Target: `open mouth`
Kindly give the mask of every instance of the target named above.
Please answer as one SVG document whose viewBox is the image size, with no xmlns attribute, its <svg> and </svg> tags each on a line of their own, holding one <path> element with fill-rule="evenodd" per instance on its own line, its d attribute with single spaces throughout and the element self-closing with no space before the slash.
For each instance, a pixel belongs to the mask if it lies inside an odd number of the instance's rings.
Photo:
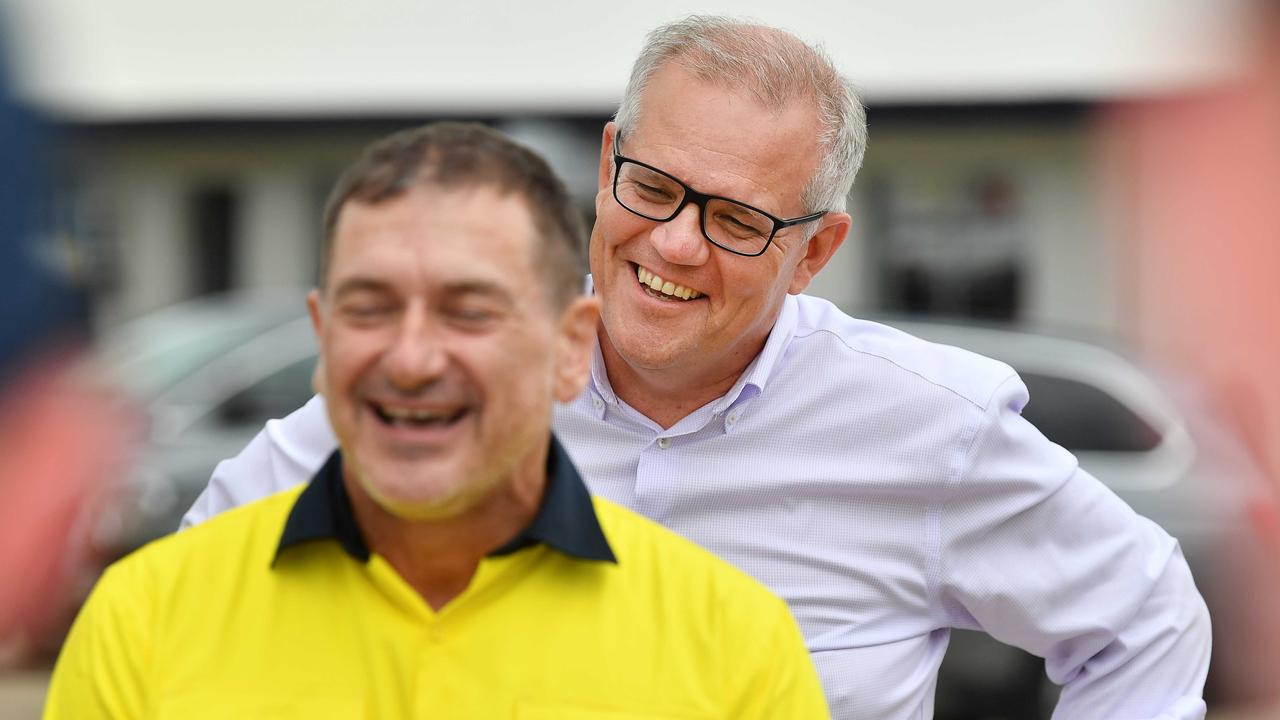
<svg viewBox="0 0 1280 720">
<path fill-rule="evenodd" d="M 637 279 L 647 294 L 658 299 L 670 301 L 689 301 L 704 297 L 701 292 L 662 278 L 656 274 L 643 267 L 633 263 L 635 267 Z"/>
<path fill-rule="evenodd" d="M 427 428 L 444 428 L 454 425 L 471 412 L 468 407 L 452 408 L 434 408 L 430 409 L 399 407 L 370 402 L 369 406 L 376 416 L 385 424 L 392 427 Z"/>
</svg>

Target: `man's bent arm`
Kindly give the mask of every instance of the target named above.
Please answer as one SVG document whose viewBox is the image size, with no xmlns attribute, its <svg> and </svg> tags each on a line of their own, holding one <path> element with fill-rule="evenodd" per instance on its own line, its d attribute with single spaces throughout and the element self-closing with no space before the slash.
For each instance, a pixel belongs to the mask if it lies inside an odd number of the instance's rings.
<svg viewBox="0 0 1280 720">
<path fill-rule="evenodd" d="M 317 395 L 302 407 L 282 419 L 269 421 L 238 456 L 219 462 L 208 485 L 182 519 L 182 529 L 199 523 L 219 513 L 307 481 L 313 476 L 337 447 L 337 442 L 329 423 L 323 399 Z"/>
<path fill-rule="evenodd" d="M 1025 387 L 1015 376 L 999 387 L 974 435 L 966 464 L 940 505 L 940 606 L 945 624 L 983 630 L 1002 641 L 1044 657 L 1050 679 L 1064 686 L 1055 717 L 1065 720 L 1200 720 L 1206 712 L 1202 694 L 1210 653 L 1209 615 L 1176 541 L 1156 525 L 1138 515 L 1105 486 L 1078 467 L 1071 454 L 1048 442 L 1018 414 L 1026 399 Z"/>
</svg>

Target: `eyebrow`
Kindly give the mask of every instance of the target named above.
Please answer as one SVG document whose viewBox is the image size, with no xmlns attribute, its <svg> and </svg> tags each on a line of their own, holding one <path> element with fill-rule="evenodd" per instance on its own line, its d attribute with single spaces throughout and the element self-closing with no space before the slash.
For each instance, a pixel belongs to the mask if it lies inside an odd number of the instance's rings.
<svg viewBox="0 0 1280 720">
<path fill-rule="evenodd" d="M 499 301 L 507 305 L 513 305 L 516 300 L 505 286 L 492 281 L 476 279 L 453 282 L 446 282 L 443 286 L 443 293 L 447 296 L 453 297 L 460 296 L 479 296 Z"/>
<path fill-rule="evenodd" d="M 496 282 L 482 279 L 468 279 L 444 283 L 439 290 L 447 297 L 468 296 L 479 296 L 496 300 L 508 305 L 513 305 L 515 300 L 510 291 L 504 286 Z M 368 277 L 357 276 L 342 280 L 332 292 L 332 297 L 336 301 L 353 294 L 364 292 L 379 293 L 393 293 L 392 285 L 384 281 Z"/>
<path fill-rule="evenodd" d="M 386 292 L 390 290 L 388 283 L 371 278 L 357 276 L 345 279 L 332 290 L 332 297 L 336 300 L 355 293 L 364 292 Z"/>
</svg>

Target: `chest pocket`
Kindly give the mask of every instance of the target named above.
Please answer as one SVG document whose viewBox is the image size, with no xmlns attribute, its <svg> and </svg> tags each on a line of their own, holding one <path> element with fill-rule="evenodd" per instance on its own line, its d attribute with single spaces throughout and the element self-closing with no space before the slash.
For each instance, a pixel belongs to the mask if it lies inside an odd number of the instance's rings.
<svg viewBox="0 0 1280 720">
<path fill-rule="evenodd" d="M 362 720 L 365 716 L 363 701 L 353 698 L 256 694 L 252 695 L 238 695 L 231 693 L 198 692 L 181 694 L 159 699 L 156 716 L 157 720 L 278 720 Z"/>
</svg>

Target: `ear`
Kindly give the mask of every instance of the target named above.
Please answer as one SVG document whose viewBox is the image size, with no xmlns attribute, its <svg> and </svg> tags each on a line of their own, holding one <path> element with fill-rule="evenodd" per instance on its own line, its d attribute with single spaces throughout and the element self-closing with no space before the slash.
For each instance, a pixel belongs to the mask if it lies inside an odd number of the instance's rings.
<svg viewBox="0 0 1280 720">
<path fill-rule="evenodd" d="M 588 380 L 599 319 L 599 301 L 595 297 L 579 296 L 573 299 L 562 313 L 559 322 L 557 344 L 557 363 L 554 369 L 554 397 L 560 402 L 570 402 L 582 392 Z"/>
<path fill-rule="evenodd" d="M 602 138 L 602 144 L 598 172 L 598 190 L 602 190 L 609 186 L 612 180 L 613 164 L 613 157 L 616 139 L 617 127 L 615 122 L 609 120 L 604 127 Z"/>
<path fill-rule="evenodd" d="M 325 378 L 323 356 L 317 358 L 316 366 L 314 366 L 311 381 L 311 388 L 313 392 L 318 395 L 325 395 Z"/>
<path fill-rule="evenodd" d="M 793 295 L 803 291 L 817 274 L 827 263 L 842 244 L 848 233 L 851 226 L 851 215 L 842 213 L 829 213 L 820 220 L 821 225 L 818 230 L 807 242 L 803 249 L 804 253 L 793 272 L 788 292 Z"/>
<path fill-rule="evenodd" d="M 316 394 L 324 395 L 324 347 L 322 340 L 325 319 L 323 315 L 322 300 L 319 290 L 313 289 L 307 294 L 307 306 L 319 350 L 319 356 L 312 374 L 312 389 Z"/>
<path fill-rule="evenodd" d="M 307 294 L 306 302 L 308 311 L 317 341 L 319 341 L 323 333 L 325 320 L 323 316 L 323 299 L 318 289 L 314 288 Z"/>
</svg>

